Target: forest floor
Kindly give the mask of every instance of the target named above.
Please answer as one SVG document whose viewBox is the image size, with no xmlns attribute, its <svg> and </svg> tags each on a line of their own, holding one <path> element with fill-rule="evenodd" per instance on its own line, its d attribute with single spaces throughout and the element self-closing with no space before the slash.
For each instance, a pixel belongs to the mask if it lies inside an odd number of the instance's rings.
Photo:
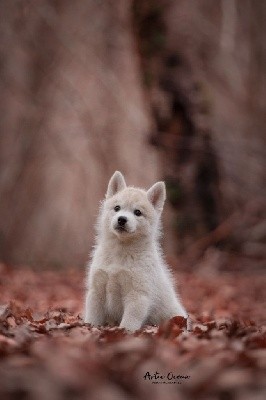
<svg viewBox="0 0 266 400">
<path fill-rule="evenodd" d="M 265 315 L 264 298 L 266 278 L 260 273 L 221 272 L 207 275 L 199 272 L 181 272 L 177 274 L 182 298 L 194 322 L 192 332 L 185 332 L 183 319 L 179 316 L 159 327 L 147 327 L 131 335 L 117 328 L 95 328 L 83 323 L 81 316 L 84 293 L 84 271 L 79 269 L 37 271 L 24 267 L 14 269 L 0 264 L 0 399 L 36 399 L 40 400 L 87 399 L 148 399 L 159 400 L 184 399 L 261 400 L 266 398 L 265 378 L 266 356 L 266 326 L 262 323 Z"/>
</svg>

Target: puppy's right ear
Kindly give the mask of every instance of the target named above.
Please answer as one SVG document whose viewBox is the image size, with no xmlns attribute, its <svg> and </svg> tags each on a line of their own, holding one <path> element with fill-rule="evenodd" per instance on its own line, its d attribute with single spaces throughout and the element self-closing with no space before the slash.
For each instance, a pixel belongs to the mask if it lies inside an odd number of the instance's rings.
<svg viewBox="0 0 266 400">
<path fill-rule="evenodd" d="M 161 213 L 163 209 L 164 203 L 166 199 L 166 192 L 165 183 L 161 181 L 156 183 L 147 191 L 147 195 L 148 199 L 154 207 L 159 213 Z"/>
<path fill-rule="evenodd" d="M 126 188 L 126 183 L 124 177 L 121 172 L 117 171 L 116 171 L 111 178 L 108 184 L 107 192 L 106 194 L 106 198 L 109 198 L 113 196 L 118 192 Z"/>
</svg>

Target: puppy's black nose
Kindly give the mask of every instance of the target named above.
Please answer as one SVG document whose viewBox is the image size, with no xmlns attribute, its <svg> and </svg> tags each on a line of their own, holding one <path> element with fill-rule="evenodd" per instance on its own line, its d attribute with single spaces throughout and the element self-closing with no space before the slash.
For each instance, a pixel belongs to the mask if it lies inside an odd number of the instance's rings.
<svg viewBox="0 0 266 400">
<path fill-rule="evenodd" d="M 122 216 L 121 215 L 118 219 L 118 225 L 120 226 L 124 226 L 126 224 L 127 220 L 127 218 Z"/>
</svg>

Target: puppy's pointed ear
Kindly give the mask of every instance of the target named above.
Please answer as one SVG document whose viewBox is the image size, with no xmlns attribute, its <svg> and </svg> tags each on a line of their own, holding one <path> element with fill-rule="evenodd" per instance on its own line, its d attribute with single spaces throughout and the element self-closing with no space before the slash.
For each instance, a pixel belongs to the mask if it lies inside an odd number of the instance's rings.
<svg viewBox="0 0 266 400">
<path fill-rule="evenodd" d="M 121 172 L 117 171 L 116 171 L 111 178 L 108 184 L 107 192 L 106 194 L 106 198 L 109 198 L 116 194 L 118 192 L 126 188 L 126 183 L 124 177 Z"/>
<path fill-rule="evenodd" d="M 147 195 L 148 199 L 152 204 L 153 205 L 157 212 L 162 212 L 164 204 L 166 197 L 166 192 L 165 183 L 161 181 L 156 183 L 147 191 Z"/>
</svg>

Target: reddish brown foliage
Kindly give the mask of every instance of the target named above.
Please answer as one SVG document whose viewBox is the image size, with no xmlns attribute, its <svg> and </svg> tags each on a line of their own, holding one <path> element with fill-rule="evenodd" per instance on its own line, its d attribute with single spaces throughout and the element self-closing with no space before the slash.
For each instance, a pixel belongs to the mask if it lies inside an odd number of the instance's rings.
<svg viewBox="0 0 266 400">
<path fill-rule="evenodd" d="M 57 272 L 48 271 L 36 272 L 26 268 L 13 269 L 1 265 L 0 284 L 0 399 L 100 399 L 145 398 L 160 399 L 263 399 L 263 370 L 266 366 L 266 330 L 263 324 L 263 292 L 265 285 L 265 277 L 253 275 L 247 276 L 229 273 L 207 278 L 193 273 L 180 273 L 182 296 L 193 320 L 192 332 L 186 332 L 184 318 L 176 317 L 159 327 L 148 327 L 131 335 L 118 328 L 95 328 L 84 324 L 79 314 L 82 310 L 83 292 L 83 271 L 77 270 Z M 157 372 L 156 378 L 149 379 Z"/>
</svg>

